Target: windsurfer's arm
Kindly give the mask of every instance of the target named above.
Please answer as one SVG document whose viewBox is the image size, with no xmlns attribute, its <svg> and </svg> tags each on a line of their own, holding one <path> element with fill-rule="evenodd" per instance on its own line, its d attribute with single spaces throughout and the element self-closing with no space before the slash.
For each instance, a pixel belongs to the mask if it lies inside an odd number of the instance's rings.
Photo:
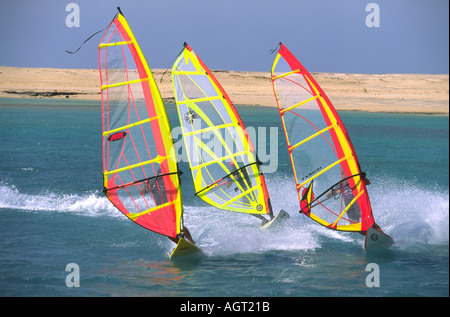
<svg viewBox="0 0 450 317">
<path fill-rule="evenodd" d="M 327 198 L 330 197 L 335 196 L 341 193 L 340 185 L 337 186 L 329 191 L 327 194 Z"/>
<path fill-rule="evenodd" d="M 177 235 L 177 237 L 172 237 L 168 236 L 168 238 L 176 244 L 178 244 L 180 237 L 181 236 L 187 238 L 192 244 L 196 244 L 195 243 L 193 240 L 189 231 L 186 227 L 183 227 L 183 234 L 181 235 Z"/>
<path fill-rule="evenodd" d="M 251 215 L 261 220 L 262 221 L 262 225 L 263 225 L 268 222 L 270 221 L 268 220 L 263 216 L 259 214 L 253 214 Z"/>
<path fill-rule="evenodd" d="M 362 172 L 361 175 L 361 177 L 364 181 L 365 185 L 369 185 L 370 184 L 370 180 L 366 177 L 366 173 L 364 172 Z"/>
<path fill-rule="evenodd" d="M 179 239 L 178 236 L 174 238 L 175 237 L 172 237 L 168 236 L 168 238 L 176 244 L 178 244 Z"/>
<path fill-rule="evenodd" d="M 150 182 L 146 182 L 144 183 L 143 184 L 143 188 L 141 189 L 141 193 L 144 195 L 150 192 L 149 183 Z"/>
<path fill-rule="evenodd" d="M 374 222 L 372 226 L 373 228 L 383 233 L 384 233 L 382 229 Z"/>
</svg>

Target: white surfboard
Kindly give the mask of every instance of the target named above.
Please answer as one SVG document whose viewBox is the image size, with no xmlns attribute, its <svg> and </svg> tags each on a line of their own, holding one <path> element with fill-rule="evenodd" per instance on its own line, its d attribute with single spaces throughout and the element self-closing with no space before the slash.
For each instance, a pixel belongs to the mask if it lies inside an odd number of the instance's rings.
<svg viewBox="0 0 450 317">
<path fill-rule="evenodd" d="M 388 235 L 373 228 L 369 228 L 366 235 L 365 242 L 365 248 L 366 250 L 370 250 L 382 248 L 388 248 L 394 244 L 394 242 L 392 238 Z"/>
<path fill-rule="evenodd" d="M 281 223 L 290 218 L 289 214 L 285 211 L 281 209 L 278 213 L 274 218 L 263 225 L 262 225 L 261 229 L 266 229 L 273 226 Z"/>
</svg>

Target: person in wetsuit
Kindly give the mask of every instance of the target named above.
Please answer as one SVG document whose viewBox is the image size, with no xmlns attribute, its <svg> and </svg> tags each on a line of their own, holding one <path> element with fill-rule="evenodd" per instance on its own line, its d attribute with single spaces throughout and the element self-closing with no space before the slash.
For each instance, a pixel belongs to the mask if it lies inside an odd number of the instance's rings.
<svg viewBox="0 0 450 317">
<path fill-rule="evenodd" d="M 252 184 L 248 173 L 247 168 L 242 168 L 239 170 L 236 166 L 236 165 L 232 159 L 230 159 L 229 162 L 232 174 L 244 191 L 245 191 L 250 188 L 251 184 Z M 269 221 L 266 218 L 259 214 L 253 214 L 251 215 L 261 220 L 263 225 Z M 229 181 L 226 186 L 229 187 L 233 184 L 233 182 L 230 177 L 230 181 Z M 244 195 L 243 199 L 248 202 L 248 198 Z M 237 187 L 233 190 L 237 191 L 240 189 Z M 244 178 L 240 175 L 243 174 Z"/>
<path fill-rule="evenodd" d="M 158 206 L 168 202 L 167 194 L 164 183 L 163 175 L 160 168 L 159 168 L 155 178 L 152 178 L 148 180 L 147 184 L 144 188 L 143 193 L 151 192 L 153 198 L 156 206 Z M 195 244 L 187 227 L 183 226 L 182 236 L 186 238 L 193 244 Z M 177 245 L 179 241 L 179 237 L 167 237 L 171 240 Z"/>
<path fill-rule="evenodd" d="M 353 191 L 354 188 L 351 188 L 347 179 L 345 181 L 339 184 L 334 188 L 332 190 L 327 196 L 335 196 L 342 193 L 345 205 L 347 206 L 351 203 L 354 198 Z M 361 221 L 361 211 L 359 207 L 357 202 L 354 202 L 347 211 L 347 215 L 350 221 L 357 222 Z M 370 182 L 368 178 L 364 177 L 363 179 L 365 184 L 369 186 Z"/>
</svg>

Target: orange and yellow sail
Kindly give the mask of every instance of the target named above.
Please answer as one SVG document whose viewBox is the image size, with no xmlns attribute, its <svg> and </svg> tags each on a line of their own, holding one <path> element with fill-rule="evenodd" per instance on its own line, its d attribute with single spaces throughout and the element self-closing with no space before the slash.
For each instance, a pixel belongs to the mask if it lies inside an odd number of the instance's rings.
<svg viewBox="0 0 450 317">
<path fill-rule="evenodd" d="M 103 148 L 103 164 L 104 192 L 111 202 L 132 221 L 154 232 L 170 237 L 176 237 L 182 230 L 182 210 L 181 191 L 177 165 L 173 151 L 169 122 L 163 102 L 151 71 L 137 42 L 124 16 L 119 12 L 104 33 L 99 46 L 99 60 L 102 102 Z"/>
</svg>

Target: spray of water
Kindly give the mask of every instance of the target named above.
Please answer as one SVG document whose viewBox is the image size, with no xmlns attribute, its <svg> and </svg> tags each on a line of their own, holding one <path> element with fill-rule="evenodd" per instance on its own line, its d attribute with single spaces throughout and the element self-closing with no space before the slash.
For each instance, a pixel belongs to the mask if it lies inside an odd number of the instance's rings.
<svg viewBox="0 0 450 317">
<path fill-rule="evenodd" d="M 100 195 L 100 193 L 92 191 L 82 195 L 74 194 L 67 194 L 45 193 L 35 195 L 22 193 L 14 186 L 1 182 L 0 185 L 0 209 L 10 209 L 30 211 L 37 211 L 58 212 L 62 213 L 67 212 L 91 217 L 106 216 L 114 217 L 118 215 L 117 210 L 108 200 L 104 195 Z"/>
<path fill-rule="evenodd" d="M 298 199 L 291 179 L 281 176 L 272 176 L 267 178 L 268 187 L 275 213 L 282 209 L 286 210 L 291 216 L 281 227 L 265 230 L 260 229 L 261 221 L 249 215 L 220 210 L 205 204 L 192 201 L 199 198 L 184 199 L 185 223 L 199 246 L 209 255 L 225 255 L 252 252 L 262 252 L 274 250 L 303 250 L 320 248 L 323 238 L 339 240 L 344 242 L 361 244 L 361 237 L 355 234 L 335 232 L 317 224 L 298 213 Z M 369 191 L 375 219 L 385 232 L 394 238 L 397 247 L 408 248 L 417 243 L 444 245 L 449 243 L 449 197 L 447 192 L 434 188 L 425 189 L 410 183 L 400 183 L 392 178 L 373 179 Z M 98 191 L 81 194 L 64 194 L 46 193 L 35 195 L 21 193 L 15 186 L 1 182 L 0 187 L 0 209 L 5 209 L 46 212 L 70 213 L 90 217 L 123 217 L 111 203 Z M 168 249 L 174 246 L 164 239 L 163 246 Z"/>
<path fill-rule="evenodd" d="M 399 182 L 393 179 L 385 178 L 376 180 L 376 185 L 371 188 L 370 194 L 374 216 L 378 224 L 388 233 L 393 237 L 399 247 L 406 247 L 415 243 L 434 244 L 448 244 L 449 240 L 449 194 L 441 189 L 437 188 L 423 188 L 419 185 L 409 182 Z"/>
</svg>

